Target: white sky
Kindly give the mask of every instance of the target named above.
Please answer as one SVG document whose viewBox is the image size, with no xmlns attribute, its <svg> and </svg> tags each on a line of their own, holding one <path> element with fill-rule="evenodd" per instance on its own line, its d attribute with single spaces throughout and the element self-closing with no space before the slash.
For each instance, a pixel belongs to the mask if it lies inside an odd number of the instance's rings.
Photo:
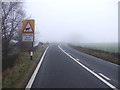
<svg viewBox="0 0 120 90">
<path fill-rule="evenodd" d="M 118 40 L 118 1 L 120 0 L 26 0 L 25 6 L 28 16 L 30 13 L 31 18 L 34 19 L 36 24 L 35 23 L 36 40 L 39 41 L 48 41 L 67 42 L 82 43 L 82 42 L 86 43 L 93 42 L 117 42 Z"/>
</svg>

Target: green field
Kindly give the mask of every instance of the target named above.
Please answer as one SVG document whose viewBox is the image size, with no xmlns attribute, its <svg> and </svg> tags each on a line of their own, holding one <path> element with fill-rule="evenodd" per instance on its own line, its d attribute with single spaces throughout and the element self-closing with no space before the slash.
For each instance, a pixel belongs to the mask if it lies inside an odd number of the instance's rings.
<svg viewBox="0 0 120 90">
<path fill-rule="evenodd" d="M 110 52 L 116 53 L 120 53 L 118 49 L 118 43 L 89 43 L 85 44 L 87 43 L 83 43 L 75 46 L 80 46 L 89 48 L 99 50 Z"/>
</svg>

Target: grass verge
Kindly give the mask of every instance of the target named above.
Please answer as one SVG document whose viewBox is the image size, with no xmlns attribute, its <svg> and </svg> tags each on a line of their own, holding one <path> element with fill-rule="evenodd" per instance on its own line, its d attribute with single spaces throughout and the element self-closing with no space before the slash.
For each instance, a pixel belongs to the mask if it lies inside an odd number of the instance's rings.
<svg viewBox="0 0 120 90">
<path fill-rule="evenodd" d="M 31 73 L 32 73 L 40 59 L 43 53 L 47 46 L 43 47 L 42 46 L 38 46 L 34 53 L 33 60 L 30 60 L 29 54 L 28 52 L 20 53 L 20 54 L 15 63 L 14 66 L 7 69 L 2 73 L 3 76 L 2 81 L 2 85 L 3 87 L 1 88 L 24 88 L 24 87 L 27 82 L 29 78 Z"/>
<path fill-rule="evenodd" d="M 117 57 L 120 56 L 120 53 L 113 53 L 100 50 L 91 49 L 89 48 L 85 48 L 83 47 L 70 45 L 70 47 L 74 48 L 75 49 L 88 54 L 102 59 L 116 64 L 120 65 L 120 58 Z"/>
</svg>

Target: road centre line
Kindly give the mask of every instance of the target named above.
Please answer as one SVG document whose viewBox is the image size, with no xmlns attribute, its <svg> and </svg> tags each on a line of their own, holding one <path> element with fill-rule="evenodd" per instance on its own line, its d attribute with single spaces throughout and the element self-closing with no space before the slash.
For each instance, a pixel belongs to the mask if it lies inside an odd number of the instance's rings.
<svg viewBox="0 0 120 90">
<path fill-rule="evenodd" d="M 106 79 L 108 80 L 112 80 L 111 79 L 101 73 L 98 74 L 100 75 Z"/>
<path fill-rule="evenodd" d="M 85 69 L 91 73 L 103 82 L 111 88 L 115 90 L 118 90 L 115 86 L 111 84 L 100 76 L 91 70 L 87 67 L 81 63 L 77 61 L 77 60 L 67 53 L 58 45 L 59 49 L 72 59 L 80 65 Z"/>
<path fill-rule="evenodd" d="M 79 61 L 78 57 L 76 60 Z"/>
<path fill-rule="evenodd" d="M 43 55 L 36 68 L 34 71 L 34 72 L 31 77 L 27 85 L 26 86 L 26 90 L 29 88 L 31 88 L 32 85 L 34 81 L 40 67 L 46 53 L 49 47 L 50 46 L 48 46 L 43 54 Z"/>
</svg>

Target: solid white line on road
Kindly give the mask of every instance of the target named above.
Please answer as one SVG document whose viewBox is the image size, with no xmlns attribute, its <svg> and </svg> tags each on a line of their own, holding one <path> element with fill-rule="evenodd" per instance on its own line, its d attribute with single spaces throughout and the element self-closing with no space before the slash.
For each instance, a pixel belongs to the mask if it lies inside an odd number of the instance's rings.
<svg viewBox="0 0 120 90">
<path fill-rule="evenodd" d="M 101 73 L 98 74 L 100 75 L 106 79 L 108 80 L 112 80 L 111 79 Z"/>
<path fill-rule="evenodd" d="M 43 54 L 43 55 L 35 70 L 30 79 L 26 87 L 27 88 L 31 88 L 32 85 L 37 74 L 42 62 L 47 51 L 49 47 L 50 46 L 48 46 Z"/>
<path fill-rule="evenodd" d="M 59 49 L 72 59 L 84 68 L 95 76 L 107 85 L 111 88 L 115 90 L 118 90 L 115 86 L 111 84 L 100 76 L 94 72 L 84 65 L 76 60 L 76 59 L 71 56 L 63 50 L 62 49 L 58 44 Z"/>
</svg>

